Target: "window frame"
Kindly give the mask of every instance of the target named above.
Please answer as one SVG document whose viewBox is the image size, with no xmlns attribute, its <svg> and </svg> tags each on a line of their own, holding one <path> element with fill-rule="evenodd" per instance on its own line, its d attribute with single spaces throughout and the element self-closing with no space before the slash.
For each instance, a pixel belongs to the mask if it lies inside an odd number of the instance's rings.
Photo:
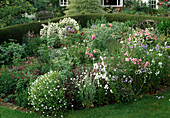
<svg viewBox="0 0 170 118">
<path fill-rule="evenodd" d="M 117 3 L 117 5 L 104 5 L 105 0 L 99 0 L 101 1 L 101 5 L 99 6 L 106 7 L 123 7 L 123 0 L 118 0 L 117 0 Z M 120 3 L 120 5 L 118 5 L 118 2 L 119 3 Z M 121 1 L 119 2 L 118 1 L 119 1 Z"/>
<path fill-rule="evenodd" d="M 65 0 L 59 0 L 59 2 L 60 6 L 65 7 L 63 6 L 68 6 L 69 4 L 69 0 L 66 0 L 66 3 Z"/>
<path fill-rule="evenodd" d="M 154 9 L 158 8 L 157 7 L 157 0 L 151 0 L 151 7 Z M 155 3 L 154 4 L 154 2 L 155 2 Z"/>
</svg>

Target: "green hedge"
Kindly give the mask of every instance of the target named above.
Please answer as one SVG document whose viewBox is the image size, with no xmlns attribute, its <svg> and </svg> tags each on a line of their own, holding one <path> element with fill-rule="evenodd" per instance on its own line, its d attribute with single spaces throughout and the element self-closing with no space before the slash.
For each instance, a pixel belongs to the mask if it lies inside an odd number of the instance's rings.
<svg viewBox="0 0 170 118">
<path fill-rule="evenodd" d="M 52 19 L 49 21 L 53 22 L 57 22 L 65 17 L 69 17 L 73 18 L 79 22 L 83 26 L 81 27 L 86 27 L 87 21 L 93 19 L 91 20 L 101 19 L 102 15 L 103 16 L 107 19 L 108 22 L 117 21 L 124 22 L 130 20 L 139 21 L 149 19 L 155 20 L 159 22 L 161 21 L 165 21 L 170 20 L 170 18 L 166 17 L 162 17 L 144 16 L 138 15 L 120 14 L 79 14 L 81 15 L 67 16 Z M 0 28 L 0 43 L 5 42 L 3 41 L 8 41 L 8 39 L 17 39 L 17 42 L 22 43 L 22 39 L 25 34 L 29 31 L 33 31 L 37 34 L 39 34 L 40 29 L 42 28 L 41 24 L 47 24 L 48 22 L 48 20 L 45 21 L 37 22 L 35 22 L 29 23 L 17 25 L 7 27 L 3 28 Z"/>
</svg>

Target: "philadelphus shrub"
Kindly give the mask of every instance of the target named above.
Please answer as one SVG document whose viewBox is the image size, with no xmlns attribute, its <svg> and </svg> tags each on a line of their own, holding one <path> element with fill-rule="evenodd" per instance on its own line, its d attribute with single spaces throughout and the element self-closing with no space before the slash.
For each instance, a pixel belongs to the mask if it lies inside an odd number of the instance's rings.
<svg viewBox="0 0 170 118">
<path fill-rule="evenodd" d="M 48 38 L 51 36 L 56 36 L 58 31 L 58 27 L 59 29 L 58 24 L 59 23 L 48 23 L 48 25 L 42 24 L 43 28 L 43 29 L 40 30 L 40 34 L 41 38 L 47 37 Z"/>
<path fill-rule="evenodd" d="M 37 111 L 38 112 L 43 113 L 43 115 L 48 117 L 49 116 L 61 116 L 61 118 L 64 111 L 65 111 L 67 107 L 67 103 L 64 95 L 65 91 L 65 88 L 63 88 L 61 80 L 60 81 L 61 76 L 59 72 L 53 71 L 51 71 L 39 77 L 33 82 L 28 90 L 29 97 L 28 98 L 29 102 L 28 104 L 33 106 L 33 110 Z"/>
<path fill-rule="evenodd" d="M 76 20 L 73 19 L 69 17 L 67 18 L 65 18 L 61 20 L 57 23 L 48 23 L 48 25 L 42 24 L 43 28 L 43 29 L 40 30 L 40 34 L 41 38 L 45 37 L 49 38 L 51 36 L 59 36 L 60 39 L 62 39 L 65 34 L 68 30 L 73 30 L 71 31 L 78 30 L 79 30 L 79 26 Z"/>
<path fill-rule="evenodd" d="M 69 17 L 68 18 L 64 18 L 64 19 L 59 21 L 58 26 L 59 24 L 59 31 L 58 29 L 59 37 L 60 37 L 62 38 L 63 34 L 64 36 L 67 31 L 68 30 L 72 31 L 77 30 L 78 31 L 79 30 L 79 26 L 76 20 L 73 19 Z"/>
</svg>

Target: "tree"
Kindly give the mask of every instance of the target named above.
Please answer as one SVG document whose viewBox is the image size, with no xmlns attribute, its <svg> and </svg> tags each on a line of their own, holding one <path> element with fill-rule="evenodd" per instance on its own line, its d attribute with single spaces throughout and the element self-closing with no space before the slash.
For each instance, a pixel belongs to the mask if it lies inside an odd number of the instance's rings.
<svg viewBox="0 0 170 118">
<path fill-rule="evenodd" d="M 22 19 L 22 14 L 26 13 L 24 12 L 30 13 L 35 11 L 36 10 L 28 1 L 22 0 L 2 0 L 4 1 L 0 1 L 0 28 L 3 27 L 16 24 L 23 23 L 27 20 L 23 18 Z"/>
<path fill-rule="evenodd" d="M 98 0 L 70 0 L 70 4 L 65 8 L 69 9 L 64 12 L 66 15 L 82 14 L 89 13 L 105 13 L 105 11 L 100 8 L 100 1 Z"/>
</svg>

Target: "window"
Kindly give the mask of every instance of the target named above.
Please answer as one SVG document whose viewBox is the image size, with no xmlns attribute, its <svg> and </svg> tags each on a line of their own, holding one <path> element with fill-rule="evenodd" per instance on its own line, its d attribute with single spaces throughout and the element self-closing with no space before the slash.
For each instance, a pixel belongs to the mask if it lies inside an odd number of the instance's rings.
<svg viewBox="0 0 170 118">
<path fill-rule="evenodd" d="M 101 0 L 101 6 L 110 7 L 122 7 L 123 5 L 123 0 Z"/>
<path fill-rule="evenodd" d="M 100 0 L 101 2 L 101 6 L 108 7 L 122 7 L 123 5 L 123 0 Z M 59 0 L 60 4 L 60 6 L 68 6 L 69 2 L 69 0 Z"/>
<path fill-rule="evenodd" d="M 156 8 L 156 0 L 151 0 L 151 6 L 152 8 Z"/>
<path fill-rule="evenodd" d="M 68 0 L 60 0 L 60 6 L 68 6 Z"/>
</svg>

